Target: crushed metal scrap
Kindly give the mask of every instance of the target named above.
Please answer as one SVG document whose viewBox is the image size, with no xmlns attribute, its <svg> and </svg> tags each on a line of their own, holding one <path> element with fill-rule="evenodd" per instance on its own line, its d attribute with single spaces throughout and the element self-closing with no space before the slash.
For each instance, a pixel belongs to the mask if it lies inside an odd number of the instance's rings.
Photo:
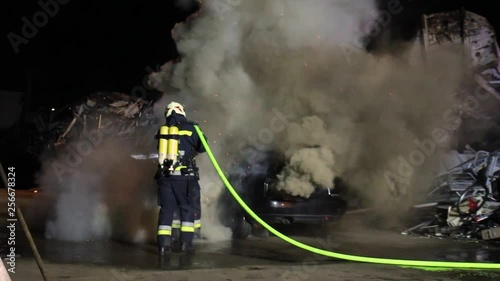
<svg viewBox="0 0 500 281">
<path fill-rule="evenodd" d="M 404 231 L 404 235 L 421 235 L 462 239 L 489 240 L 500 241 L 500 150 L 492 151 L 475 151 L 470 147 L 461 153 L 454 151 L 450 153 L 452 157 L 447 160 L 448 163 L 455 161 L 456 165 L 434 178 L 434 183 L 428 193 L 425 202 L 413 206 L 414 217 L 419 220 L 417 224 Z M 443 44 L 463 44 L 470 50 L 472 65 L 476 71 L 475 82 L 483 89 L 500 100 L 500 49 L 493 29 L 485 18 L 468 11 L 453 11 L 423 16 L 424 27 L 422 31 L 423 37 L 423 44 L 426 50 L 438 47 Z M 487 118 L 487 114 L 481 113 L 475 116 Z"/>
<path fill-rule="evenodd" d="M 402 234 L 415 234 L 462 239 L 476 239 L 491 240 L 500 238 L 500 188 L 499 184 L 500 174 L 500 151 L 491 152 L 470 150 L 460 154 L 456 152 L 449 160 L 460 159 L 461 163 L 434 177 L 434 184 L 427 195 L 427 202 L 413 206 L 415 212 L 422 222 L 406 230 Z"/>
</svg>

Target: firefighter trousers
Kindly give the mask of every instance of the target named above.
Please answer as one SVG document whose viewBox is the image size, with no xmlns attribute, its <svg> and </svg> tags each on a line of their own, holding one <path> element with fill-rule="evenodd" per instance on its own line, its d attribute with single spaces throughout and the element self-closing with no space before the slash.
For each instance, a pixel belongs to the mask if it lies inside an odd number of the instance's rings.
<svg viewBox="0 0 500 281">
<path fill-rule="evenodd" d="M 195 187 L 194 185 L 191 189 L 193 195 L 194 194 L 195 199 L 193 203 L 194 203 L 194 207 L 195 217 L 194 221 L 195 233 L 197 232 L 195 231 L 200 231 L 201 225 L 201 198 L 200 189 Z M 179 230 L 181 227 L 181 221 L 179 215 L 179 213 L 181 212 L 177 211 L 174 213 L 174 217 L 172 225 L 172 230 Z"/>
<path fill-rule="evenodd" d="M 196 178 L 194 177 L 179 178 L 173 179 L 171 178 L 161 177 L 158 179 L 159 185 L 158 195 L 160 210 L 158 224 L 158 246 L 171 246 L 172 238 L 172 225 L 175 212 L 179 211 L 180 223 L 180 242 L 192 242 L 195 229 L 194 221 L 197 212 L 200 186 Z"/>
</svg>

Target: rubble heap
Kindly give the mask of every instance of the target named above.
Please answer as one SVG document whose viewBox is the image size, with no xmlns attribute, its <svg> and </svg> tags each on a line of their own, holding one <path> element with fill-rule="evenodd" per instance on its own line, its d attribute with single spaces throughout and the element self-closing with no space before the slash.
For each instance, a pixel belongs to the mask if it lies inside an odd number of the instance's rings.
<svg viewBox="0 0 500 281">
<path fill-rule="evenodd" d="M 60 134 L 54 146 L 63 145 L 67 139 L 82 138 L 88 134 L 93 130 L 99 131 L 104 129 L 108 126 L 112 126 L 114 130 L 106 130 L 106 134 L 126 139 L 134 138 L 138 140 L 141 136 L 139 128 L 145 128 L 157 122 L 153 109 L 153 101 L 149 101 L 122 93 L 115 92 L 107 93 L 99 92 L 86 97 L 84 101 L 76 105 L 72 106 L 74 116 L 62 134 Z"/>
</svg>

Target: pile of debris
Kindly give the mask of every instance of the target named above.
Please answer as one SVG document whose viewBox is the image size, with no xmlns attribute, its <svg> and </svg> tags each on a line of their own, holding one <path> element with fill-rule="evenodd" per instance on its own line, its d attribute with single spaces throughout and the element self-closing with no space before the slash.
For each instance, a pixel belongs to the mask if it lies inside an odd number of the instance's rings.
<svg viewBox="0 0 500 281">
<path fill-rule="evenodd" d="M 493 240 L 500 241 L 500 151 L 475 151 L 469 147 L 461 153 L 455 151 L 454 159 L 455 165 L 433 179 L 435 181 L 422 204 L 415 205 L 411 210 L 415 212 L 413 219 L 418 220 L 417 224 L 402 233 L 408 235 L 423 235 L 437 237 L 446 237 L 458 239 Z M 483 91 L 496 98 L 478 106 L 473 112 L 467 112 L 473 119 L 468 125 L 474 127 L 485 119 L 493 119 L 497 114 L 497 106 L 495 99 L 500 100 L 500 51 L 494 29 L 484 17 L 465 10 L 443 12 L 423 16 L 424 27 L 421 31 L 421 42 L 425 52 L 449 44 L 464 45 L 470 52 L 469 58 L 475 74 L 474 81 Z M 472 96 L 477 89 L 470 89 L 464 88 L 459 91 L 463 91 L 464 97 Z M 462 122 L 462 130 L 467 131 L 467 127 Z M 492 144 L 496 140 L 487 140 Z"/>
<path fill-rule="evenodd" d="M 129 95 L 115 92 L 109 93 L 104 93 L 100 92 L 86 97 L 84 101 L 72 107 L 74 116 L 65 129 L 59 136 L 55 144 L 56 147 L 65 144 L 67 139 L 72 139 L 83 138 L 93 130 L 98 131 L 104 130 L 107 136 L 119 137 L 123 139 L 135 140 L 139 142 L 144 129 L 157 122 L 153 109 L 153 101 L 147 101 L 141 98 L 133 97 Z M 105 130 L 112 125 L 113 130 Z"/>
<path fill-rule="evenodd" d="M 406 230 L 403 234 L 410 234 L 440 237 L 448 237 L 458 239 L 474 239 L 491 240 L 500 239 L 500 150 L 495 152 L 479 151 L 468 151 L 464 154 L 456 155 L 458 159 L 466 159 L 446 172 L 435 177 L 435 183 L 427 195 L 427 202 L 413 206 L 414 210 L 419 213 L 422 222 Z"/>
</svg>

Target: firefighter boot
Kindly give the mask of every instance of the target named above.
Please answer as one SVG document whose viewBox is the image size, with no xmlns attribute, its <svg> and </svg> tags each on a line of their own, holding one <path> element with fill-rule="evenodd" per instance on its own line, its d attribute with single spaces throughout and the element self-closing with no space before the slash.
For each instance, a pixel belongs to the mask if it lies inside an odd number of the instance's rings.
<svg viewBox="0 0 500 281">
<path fill-rule="evenodd" d="M 171 253 L 171 247 L 169 246 L 160 246 L 159 249 L 159 256 L 163 257 L 166 256 L 170 255 Z"/>
<path fill-rule="evenodd" d="M 158 238 L 158 244 L 159 256 L 161 257 L 170 255 L 170 254 L 172 251 L 172 240 L 171 236 L 167 235 L 159 235 Z"/>
<path fill-rule="evenodd" d="M 180 251 L 183 252 L 192 252 L 194 251 L 194 247 L 192 243 L 193 242 L 182 242 L 181 244 Z"/>
</svg>

